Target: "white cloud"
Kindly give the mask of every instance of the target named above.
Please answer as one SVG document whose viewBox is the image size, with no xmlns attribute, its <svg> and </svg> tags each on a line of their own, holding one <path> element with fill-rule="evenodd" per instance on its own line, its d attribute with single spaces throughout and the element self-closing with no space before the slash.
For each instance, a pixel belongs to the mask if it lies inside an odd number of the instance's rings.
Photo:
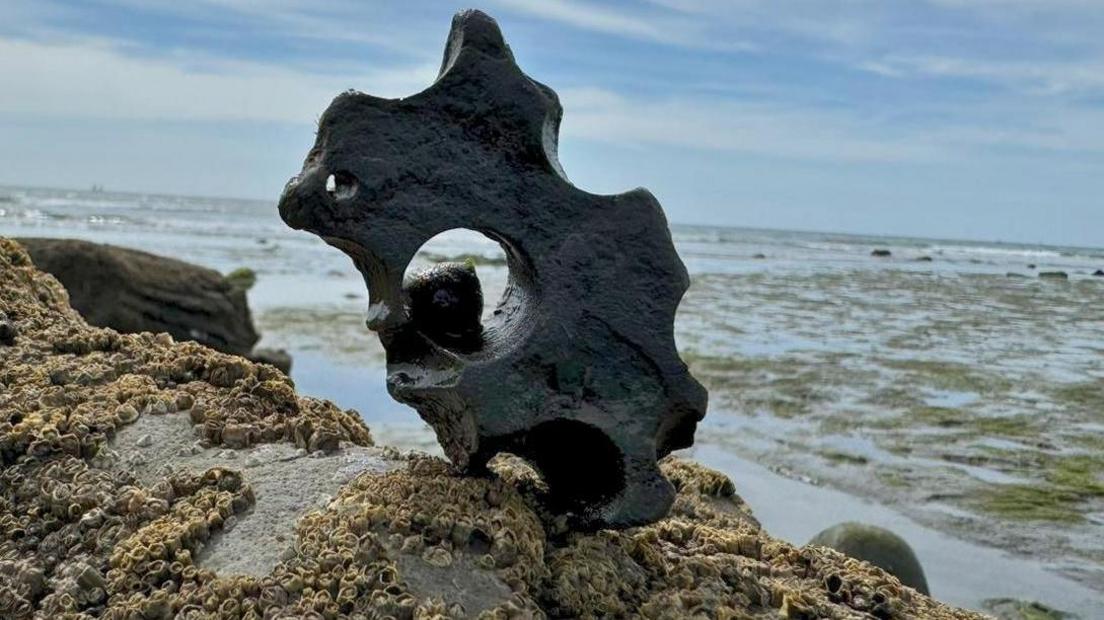
<svg viewBox="0 0 1104 620">
<path fill-rule="evenodd" d="M 213 59 L 191 60 L 186 67 L 170 59 L 145 58 L 126 54 L 109 41 L 88 40 L 53 43 L 0 39 L 0 80 L 0 113 L 8 116 L 38 118 L 121 118 L 125 119 L 232 120 L 309 122 L 318 116 L 336 94 L 351 88 L 386 97 L 406 96 L 426 88 L 436 76 L 436 64 L 374 70 L 358 75 L 317 75 L 298 70 L 257 63 Z"/>
<path fill-rule="evenodd" d="M 868 71 L 891 77 L 923 76 L 973 79 L 1000 84 L 1033 94 L 1050 95 L 1089 93 L 1104 91 L 1104 59 L 1093 61 L 1076 60 L 1070 61 L 1001 61 L 941 56 L 889 56 L 878 60 L 861 63 L 859 67 Z"/>
<path fill-rule="evenodd" d="M 675 99 L 652 101 L 625 98 L 601 89 L 578 89 L 560 93 L 566 110 L 563 126 L 564 135 L 572 139 L 585 139 L 637 145 L 647 144 L 720 151 L 749 153 L 767 156 L 843 162 L 933 161 L 947 154 L 937 145 L 877 123 L 866 123 L 842 113 L 773 105 L 716 101 L 708 102 Z"/>
<path fill-rule="evenodd" d="M 696 49 L 736 52 L 756 51 L 757 47 L 732 33 L 719 37 L 708 31 L 709 23 L 696 17 L 691 18 L 675 15 L 662 15 L 639 9 L 631 12 L 611 10 L 595 3 L 585 3 L 574 0 L 491 0 L 496 4 L 509 10 L 564 24 L 581 29 Z"/>
</svg>

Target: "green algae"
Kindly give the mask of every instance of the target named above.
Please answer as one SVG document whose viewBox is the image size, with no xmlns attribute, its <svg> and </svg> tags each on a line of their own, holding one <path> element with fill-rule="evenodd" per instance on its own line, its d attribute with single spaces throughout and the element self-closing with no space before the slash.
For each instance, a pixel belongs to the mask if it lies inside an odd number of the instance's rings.
<svg viewBox="0 0 1104 620">
<path fill-rule="evenodd" d="M 881 361 L 881 365 L 890 369 L 906 372 L 915 383 L 930 386 L 942 390 L 986 394 L 999 391 L 1006 391 L 1011 388 L 1011 382 L 1004 378 L 991 373 L 982 372 L 966 364 L 946 361 L 919 359 L 889 359 Z"/>
<path fill-rule="evenodd" d="M 1048 521 L 1064 523 L 1079 523 L 1084 521 L 1082 506 L 1086 501 L 1097 498 L 1104 498 L 1104 457 L 1092 455 L 1052 456 L 1045 465 L 1043 480 L 1039 482 L 991 486 L 980 493 L 976 505 L 981 511 L 1009 519 L 1028 521 Z"/>
<path fill-rule="evenodd" d="M 1104 417 L 1104 380 L 1096 380 L 1076 383 L 1062 384 L 1051 390 L 1053 398 L 1063 404 L 1078 409 L 1084 410 L 1097 417 Z"/>
<path fill-rule="evenodd" d="M 835 464 L 844 465 L 854 465 L 859 466 L 868 464 L 869 460 L 867 457 L 837 450 L 825 449 L 817 452 L 821 457 Z"/>
<path fill-rule="evenodd" d="M 474 266 L 484 265 L 485 266 L 505 266 L 508 264 L 505 255 L 488 257 L 481 254 L 469 253 L 462 253 L 449 256 L 427 252 L 423 252 L 419 254 L 429 262 L 436 263 L 451 262 L 464 263 L 468 263 Z"/>
<path fill-rule="evenodd" d="M 225 278 L 232 288 L 245 292 L 250 290 L 255 285 L 257 278 L 257 274 L 253 269 L 246 267 L 241 267 L 226 274 Z"/>
<path fill-rule="evenodd" d="M 983 602 L 983 608 L 1008 620 L 1063 620 L 1075 617 L 1070 614 L 1033 601 L 1024 601 L 1012 599 L 989 599 Z"/>
</svg>

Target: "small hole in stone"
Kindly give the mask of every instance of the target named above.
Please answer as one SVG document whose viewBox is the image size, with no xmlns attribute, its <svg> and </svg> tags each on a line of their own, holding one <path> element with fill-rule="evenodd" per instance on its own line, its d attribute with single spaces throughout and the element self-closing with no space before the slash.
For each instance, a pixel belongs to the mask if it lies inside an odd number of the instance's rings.
<svg viewBox="0 0 1104 620">
<path fill-rule="evenodd" d="M 325 188 L 326 192 L 332 197 L 339 200 L 346 200 L 353 197 L 356 193 L 359 184 L 357 178 L 352 174 L 346 171 L 338 171 L 327 176 Z"/>
</svg>

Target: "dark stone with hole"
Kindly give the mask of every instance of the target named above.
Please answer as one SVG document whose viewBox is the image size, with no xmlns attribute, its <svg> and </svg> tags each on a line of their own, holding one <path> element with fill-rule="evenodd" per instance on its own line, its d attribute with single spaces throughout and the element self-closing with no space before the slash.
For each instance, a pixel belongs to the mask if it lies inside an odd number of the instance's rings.
<svg viewBox="0 0 1104 620">
<path fill-rule="evenodd" d="M 549 488 L 548 504 L 577 528 L 621 527 L 652 522 L 666 515 L 675 493 L 656 465 L 657 458 L 692 444 L 696 425 L 706 412 L 707 394 L 680 359 L 673 339 L 673 319 L 690 279 L 675 250 L 662 208 L 650 193 L 640 188 L 620 195 L 593 195 L 571 186 L 556 158 L 557 136 L 562 111 L 555 92 L 521 73 L 494 20 L 479 11 L 464 11 L 454 18 L 438 79 L 422 93 L 393 101 L 351 91 L 338 96 L 320 119 L 316 144 L 308 155 L 302 173 L 289 182 L 280 201 L 280 214 L 291 227 L 310 231 L 347 253 L 365 277 L 369 291 L 368 327 L 376 331 L 387 352 L 388 390 L 398 400 L 413 406 L 434 429 L 448 457 L 466 472 L 481 473 L 492 456 L 506 451 L 526 458 L 541 472 Z M 430 284 L 403 288 L 403 273 L 422 245 L 438 233 L 457 228 L 474 229 L 498 241 L 506 252 L 510 275 L 502 301 L 483 324 L 477 347 L 458 345 L 452 335 L 475 328 L 476 288 L 461 282 L 440 300 L 454 313 L 440 313 Z M 429 278 L 448 282 L 455 273 Z"/>
<path fill-rule="evenodd" d="M 855 522 L 845 522 L 826 529 L 815 536 L 808 544 L 832 548 L 848 556 L 871 563 L 896 577 L 904 584 L 926 595 L 930 594 L 924 571 L 913 550 L 904 539 L 887 529 Z"/>
</svg>

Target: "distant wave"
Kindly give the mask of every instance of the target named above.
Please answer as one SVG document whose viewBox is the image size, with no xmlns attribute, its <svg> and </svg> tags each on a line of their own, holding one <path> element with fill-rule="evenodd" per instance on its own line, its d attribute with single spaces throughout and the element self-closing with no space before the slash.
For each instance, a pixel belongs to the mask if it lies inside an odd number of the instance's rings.
<svg viewBox="0 0 1104 620">
<path fill-rule="evenodd" d="M 1055 258 L 1063 256 L 1063 253 L 1057 250 L 991 246 L 959 246 L 955 245 L 947 246 L 936 245 L 928 248 L 931 252 L 939 254 L 958 254 L 992 256 L 1020 256 L 1030 258 Z"/>
</svg>

